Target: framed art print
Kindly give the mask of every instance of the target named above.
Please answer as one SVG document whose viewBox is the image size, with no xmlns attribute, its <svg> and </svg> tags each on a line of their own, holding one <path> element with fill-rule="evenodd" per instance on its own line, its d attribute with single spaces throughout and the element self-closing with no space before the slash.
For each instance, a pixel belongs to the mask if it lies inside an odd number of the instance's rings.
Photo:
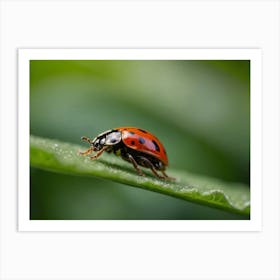
<svg viewBox="0 0 280 280">
<path fill-rule="evenodd" d="M 280 209 L 279 145 L 280 141 L 279 108 L 280 2 L 263 0 L 227 1 L 208 0 L 160 1 L 47 1 L 19 1 L 1 0 L 0 5 L 0 127 L 1 131 L 0 152 L 0 279 L 61 280 L 187 280 L 279 279 Z"/>
<path fill-rule="evenodd" d="M 59 230 L 80 231 L 225 231 L 261 230 L 261 51 L 257 49 L 18 49 L 19 81 L 19 231 Z"/>
</svg>

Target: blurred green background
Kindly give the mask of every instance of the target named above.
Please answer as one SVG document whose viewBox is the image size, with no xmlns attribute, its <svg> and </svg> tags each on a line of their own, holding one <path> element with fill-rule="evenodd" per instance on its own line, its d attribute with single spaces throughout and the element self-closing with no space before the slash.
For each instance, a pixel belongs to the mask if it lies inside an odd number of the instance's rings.
<svg viewBox="0 0 280 280">
<path fill-rule="evenodd" d="M 213 61 L 176 61 L 112 60 L 84 61 L 32 60 L 30 64 L 30 132 L 35 135 L 62 140 L 88 146 L 80 140 L 81 136 L 88 136 L 92 138 L 104 131 L 119 126 L 133 126 L 149 130 L 159 138 L 166 148 L 169 157 L 170 169 L 179 169 L 222 179 L 226 181 L 250 183 L 250 61 L 241 60 L 229 61 L 225 60 Z M 31 219 L 243 219 L 242 216 L 195 204 L 160 194 L 100 179 L 79 177 L 57 174 L 31 168 Z"/>
</svg>

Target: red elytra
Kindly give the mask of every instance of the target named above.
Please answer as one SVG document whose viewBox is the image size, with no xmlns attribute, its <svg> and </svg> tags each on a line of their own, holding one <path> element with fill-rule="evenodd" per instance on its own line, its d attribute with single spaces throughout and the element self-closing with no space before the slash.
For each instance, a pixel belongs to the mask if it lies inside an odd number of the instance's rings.
<svg viewBox="0 0 280 280">
<path fill-rule="evenodd" d="M 166 167 L 168 164 L 168 158 L 164 147 L 157 137 L 155 136 L 151 133 L 145 130 L 133 127 L 120 127 L 115 129 L 122 132 L 122 140 L 125 145 L 133 149 L 144 153 L 149 154 L 157 158 L 163 162 Z"/>
</svg>

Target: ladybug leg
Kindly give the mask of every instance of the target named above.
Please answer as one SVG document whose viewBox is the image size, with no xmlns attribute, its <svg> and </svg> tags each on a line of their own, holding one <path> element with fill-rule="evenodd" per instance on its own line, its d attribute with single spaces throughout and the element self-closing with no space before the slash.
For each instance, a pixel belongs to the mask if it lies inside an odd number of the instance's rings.
<svg viewBox="0 0 280 280">
<path fill-rule="evenodd" d="M 126 155 L 129 160 L 133 165 L 137 172 L 140 176 L 144 176 L 146 175 L 142 172 L 137 163 L 133 157 L 133 156 L 128 153 Z"/>
<path fill-rule="evenodd" d="M 89 149 L 84 152 L 79 152 L 79 154 L 84 156 L 89 154 L 93 152 L 93 150 L 91 146 Z"/>
<path fill-rule="evenodd" d="M 164 170 L 161 170 L 162 174 L 163 174 L 165 179 L 171 180 L 175 180 L 175 178 L 171 177 L 170 177 L 166 174 Z"/>
<path fill-rule="evenodd" d="M 165 177 L 159 175 L 156 170 L 154 166 L 147 158 L 143 157 L 139 157 L 143 163 L 144 163 L 146 167 L 150 168 L 155 176 L 160 179 L 164 179 Z"/>
<path fill-rule="evenodd" d="M 108 146 L 105 146 L 93 156 L 90 157 L 91 160 L 95 160 L 96 159 L 107 149 L 108 149 Z"/>
<path fill-rule="evenodd" d="M 79 152 L 79 154 L 84 156 L 90 154 L 92 151 L 93 153 L 93 149 L 91 146 L 89 149 L 84 152 Z M 89 138 L 84 136 L 81 138 L 81 139 L 89 143 L 90 145 L 91 143 L 91 142 Z"/>
</svg>

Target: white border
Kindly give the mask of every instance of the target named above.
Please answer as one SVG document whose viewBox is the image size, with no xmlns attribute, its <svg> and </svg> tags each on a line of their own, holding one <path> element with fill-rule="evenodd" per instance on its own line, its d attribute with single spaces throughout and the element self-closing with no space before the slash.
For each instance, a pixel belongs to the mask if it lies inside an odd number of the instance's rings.
<svg viewBox="0 0 280 280">
<path fill-rule="evenodd" d="M 20 168 L 18 168 L 19 175 L 18 180 L 19 184 L 18 189 L 19 198 L 18 217 L 18 230 L 21 231 L 172 231 L 260 231 L 262 228 L 262 201 L 261 197 L 262 191 L 262 98 L 261 90 L 262 88 L 262 80 L 261 49 L 20 49 L 18 52 L 19 79 L 18 88 L 19 111 L 18 116 L 18 129 L 19 133 L 18 148 L 19 153 L 18 164 Z M 29 219 L 29 137 L 29 97 L 30 93 L 29 84 L 29 60 L 116 60 L 124 60 L 225 60 L 251 60 L 251 216 L 250 220 L 195 221 L 191 220 L 157 221 L 143 221 L 79 220 L 40 221 Z"/>
</svg>

